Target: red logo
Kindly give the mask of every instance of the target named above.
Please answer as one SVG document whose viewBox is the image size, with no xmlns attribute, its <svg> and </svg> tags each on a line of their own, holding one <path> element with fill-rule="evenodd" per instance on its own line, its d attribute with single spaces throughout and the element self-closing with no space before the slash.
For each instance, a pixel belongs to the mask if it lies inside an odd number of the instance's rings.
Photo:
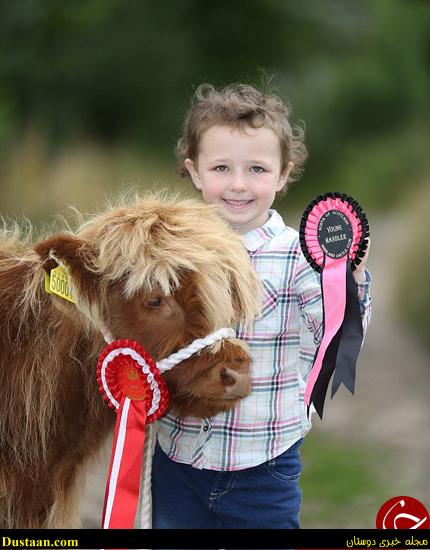
<svg viewBox="0 0 430 550">
<path fill-rule="evenodd" d="M 422 503 L 416 499 L 408 496 L 398 496 L 389 500 L 383 504 L 378 513 L 376 519 L 376 529 L 428 529 L 430 526 L 430 520 L 428 511 Z"/>
</svg>

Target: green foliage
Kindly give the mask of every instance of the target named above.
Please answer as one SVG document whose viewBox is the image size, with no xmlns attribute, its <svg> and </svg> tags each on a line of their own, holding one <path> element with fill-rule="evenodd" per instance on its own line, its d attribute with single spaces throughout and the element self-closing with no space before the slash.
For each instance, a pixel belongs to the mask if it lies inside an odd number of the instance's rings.
<svg viewBox="0 0 430 550">
<path fill-rule="evenodd" d="M 82 131 L 105 141 L 123 139 L 140 139 L 144 144 L 166 149 L 171 146 L 180 126 L 184 104 L 188 103 L 193 85 L 204 79 L 217 83 L 246 78 L 258 67 L 273 68 L 284 65 L 284 37 L 286 20 L 291 19 L 291 30 L 296 27 L 295 21 L 286 15 L 281 1 L 264 3 L 254 0 L 243 2 L 218 2 L 205 4 L 204 9 L 198 1 L 179 2 L 172 0 L 157 1 L 83 0 L 60 2 L 56 0 L 28 0 L 12 3 L 3 1 L 0 5 L 0 34 L 2 38 L 0 53 L 0 88 L 10 90 L 17 99 L 15 110 L 21 122 L 30 117 L 44 122 L 55 139 L 64 140 Z M 297 30 L 291 32 L 297 43 L 299 36 Z"/>
<path fill-rule="evenodd" d="M 358 14 L 352 10 L 348 12 L 350 25 L 345 25 L 345 18 L 334 30 L 340 41 L 349 46 L 335 56 L 323 51 L 316 55 L 302 71 L 303 78 L 288 88 L 291 101 L 307 124 L 307 142 L 310 153 L 302 189 L 299 183 L 292 193 L 295 203 L 305 203 L 307 199 L 324 190 L 342 190 L 369 202 L 364 204 L 365 208 L 386 206 L 395 203 L 402 196 L 403 182 L 406 176 L 411 186 L 415 185 L 422 173 L 429 170 L 427 148 L 430 131 L 430 58 L 428 49 L 430 42 L 430 5 L 426 3 L 378 0 L 366 5 L 367 9 Z M 347 31 L 350 35 L 349 40 L 343 35 Z"/>
<path fill-rule="evenodd" d="M 170 158 L 195 86 L 205 81 L 220 85 L 233 81 L 259 82 L 264 74 L 273 75 L 280 92 L 294 107 L 293 120 L 304 119 L 307 129 L 307 142 L 310 153 L 303 181 L 294 186 L 285 200 L 299 208 L 317 193 L 338 188 L 368 202 L 364 208 L 386 207 L 387 190 L 393 203 L 399 200 L 405 175 L 411 176 L 410 186 L 428 166 L 425 144 L 430 132 L 430 5 L 426 2 L 399 0 L 308 0 L 304 2 L 297 0 L 246 0 L 202 3 L 195 0 L 103 0 L 22 0 L 15 2 L 0 0 L 0 146 L 19 142 L 30 126 L 45 135 L 51 150 L 60 150 L 72 144 L 94 142 L 107 146 L 139 148 L 146 155 Z"/>
</svg>

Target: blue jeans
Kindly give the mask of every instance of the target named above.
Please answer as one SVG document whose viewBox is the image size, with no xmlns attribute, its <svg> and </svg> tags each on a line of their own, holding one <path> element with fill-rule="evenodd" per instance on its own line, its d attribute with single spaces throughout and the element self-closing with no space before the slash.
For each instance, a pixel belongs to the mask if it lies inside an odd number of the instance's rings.
<svg viewBox="0 0 430 550">
<path fill-rule="evenodd" d="M 154 456 L 152 480 L 153 510 L 153 529 L 233 529 L 237 528 L 258 529 L 293 529 L 300 528 L 299 519 L 302 492 L 299 486 L 299 479 L 302 468 L 299 449 L 304 439 L 301 439 L 285 452 L 274 459 L 257 466 L 238 471 L 198 470 L 189 465 L 175 462 L 168 458 L 157 444 Z"/>
</svg>

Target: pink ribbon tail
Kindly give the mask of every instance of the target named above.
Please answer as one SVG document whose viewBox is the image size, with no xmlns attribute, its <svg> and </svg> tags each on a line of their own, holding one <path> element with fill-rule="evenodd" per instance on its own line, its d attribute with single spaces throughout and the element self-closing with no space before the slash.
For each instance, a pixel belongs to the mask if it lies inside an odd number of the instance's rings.
<svg viewBox="0 0 430 550">
<path fill-rule="evenodd" d="M 322 367 L 324 357 L 327 349 L 342 324 L 345 315 L 346 299 L 346 267 L 348 258 L 347 255 L 340 259 L 334 259 L 325 255 L 325 262 L 321 277 L 322 277 L 322 286 L 324 319 L 323 322 L 324 330 L 322 340 L 318 349 L 314 363 L 308 378 L 304 396 L 305 403 L 308 407 L 311 402 L 312 393 Z"/>
</svg>

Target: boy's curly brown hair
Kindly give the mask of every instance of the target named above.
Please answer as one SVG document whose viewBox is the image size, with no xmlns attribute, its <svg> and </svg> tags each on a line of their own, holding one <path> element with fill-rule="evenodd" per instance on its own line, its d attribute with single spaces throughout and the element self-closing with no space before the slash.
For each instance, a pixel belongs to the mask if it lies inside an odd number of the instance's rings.
<svg viewBox="0 0 430 550">
<path fill-rule="evenodd" d="M 244 131 L 246 127 L 259 128 L 265 126 L 273 129 L 280 139 L 282 155 L 282 171 L 284 171 L 290 161 L 294 163 L 294 167 L 289 177 L 289 181 L 296 181 L 301 174 L 307 153 L 304 143 L 304 125 L 297 125 L 292 128 L 288 119 L 291 112 L 291 107 L 273 92 L 260 90 L 251 85 L 243 84 L 230 84 L 218 90 L 210 84 L 201 84 L 196 88 L 191 107 L 185 119 L 182 136 L 178 141 L 176 148 L 177 164 L 177 172 L 182 177 L 188 177 L 189 173 L 184 164 L 185 159 L 189 158 L 195 162 L 197 158 L 199 143 L 203 133 L 214 125 L 225 125 Z"/>
</svg>

